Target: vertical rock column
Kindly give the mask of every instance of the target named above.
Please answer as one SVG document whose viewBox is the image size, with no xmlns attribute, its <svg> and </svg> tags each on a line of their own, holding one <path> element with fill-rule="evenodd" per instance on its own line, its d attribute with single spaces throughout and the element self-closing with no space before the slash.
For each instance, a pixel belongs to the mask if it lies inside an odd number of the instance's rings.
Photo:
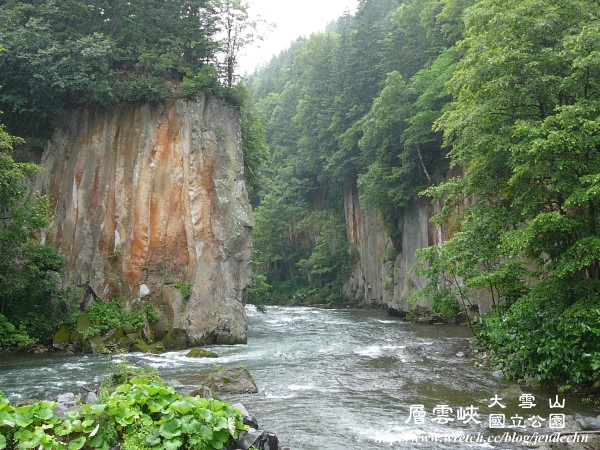
<svg viewBox="0 0 600 450">
<path fill-rule="evenodd" d="M 158 105 L 140 105 L 124 104 L 103 112 L 88 110 L 74 112 L 64 127 L 56 132 L 43 157 L 42 164 L 46 171 L 37 180 L 38 188 L 51 197 L 56 219 L 47 234 L 48 242 L 59 248 L 66 262 L 66 273 L 69 281 L 85 289 L 89 296 L 106 299 L 124 295 L 133 306 L 141 300 L 155 304 L 162 317 L 156 330 L 175 345 L 245 342 L 248 328 L 241 294 L 249 282 L 251 270 L 251 210 L 246 193 L 239 115 L 235 109 L 221 100 L 208 97 L 196 101 L 174 100 Z M 184 294 L 188 285 L 192 291 L 188 298 Z"/>
<path fill-rule="evenodd" d="M 432 213 L 430 205 L 425 202 L 414 202 L 407 206 L 400 225 L 402 232 L 402 249 L 395 249 L 391 239 L 385 230 L 385 225 L 380 213 L 374 208 L 362 204 L 358 190 L 354 187 L 345 191 L 345 212 L 348 237 L 355 253 L 355 263 L 350 277 L 343 287 L 346 298 L 375 306 L 383 306 L 396 312 L 406 312 L 415 307 L 407 301 L 417 290 L 426 286 L 427 278 L 416 274 L 413 269 L 416 263 L 415 250 L 426 247 L 435 243 L 435 226 L 429 222 Z M 431 307 L 427 300 L 419 300 L 418 305 Z"/>
</svg>

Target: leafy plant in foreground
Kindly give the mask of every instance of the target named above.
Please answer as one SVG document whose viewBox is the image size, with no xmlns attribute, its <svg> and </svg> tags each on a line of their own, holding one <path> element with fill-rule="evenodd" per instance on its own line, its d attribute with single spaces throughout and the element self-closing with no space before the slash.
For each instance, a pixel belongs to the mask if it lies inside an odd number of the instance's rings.
<svg viewBox="0 0 600 450">
<path fill-rule="evenodd" d="M 14 406 L 0 392 L 0 449 L 23 449 L 34 448 L 64 450 L 93 449 L 107 450 L 113 445 L 121 444 L 123 449 L 187 449 L 200 450 L 221 449 L 236 439 L 240 430 L 246 430 L 241 413 L 229 404 L 213 399 L 186 397 L 175 392 L 173 388 L 156 379 L 132 378 L 116 387 L 103 403 L 81 405 L 81 410 L 67 413 L 63 420 L 53 413 L 58 403 L 43 401 L 25 406 Z"/>
</svg>

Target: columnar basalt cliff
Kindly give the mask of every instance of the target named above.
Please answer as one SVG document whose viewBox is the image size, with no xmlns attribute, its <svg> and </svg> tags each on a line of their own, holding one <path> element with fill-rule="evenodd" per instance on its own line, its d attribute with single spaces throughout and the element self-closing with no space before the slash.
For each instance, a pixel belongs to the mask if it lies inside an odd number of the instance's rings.
<svg viewBox="0 0 600 450">
<path fill-rule="evenodd" d="M 355 253 L 355 263 L 350 277 L 343 287 L 344 294 L 348 299 L 374 306 L 383 306 L 391 312 L 402 314 L 419 307 L 432 308 L 431 299 L 420 299 L 414 302 L 408 302 L 412 295 L 427 285 L 429 279 L 418 274 L 416 270 L 417 258 L 415 254 L 418 249 L 441 244 L 451 236 L 451 230 L 446 227 L 442 228 L 431 222 L 431 218 L 440 211 L 440 206 L 437 201 L 433 203 L 425 199 L 415 200 L 405 207 L 401 224 L 401 242 L 396 249 L 385 227 L 381 214 L 375 209 L 363 205 L 358 191 L 355 187 L 345 191 L 345 216 L 349 241 Z M 491 300 L 487 291 L 477 291 L 472 293 L 471 302 L 478 307 L 480 312 L 488 312 L 491 308 Z"/>
<path fill-rule="evenodd" d="M 158 105 L 123 104 L 106 111 L 83 110 L 73 113 L 65 125 L 55 133 L 42 159 L 45 172 L 37 181 L 39 189 L 50 196 L 55 212 L 54 223 L 47 233 L 48 242 L 58 247 L 66 262 L 66 273 L 69 281 L 85 289 L 89 297 L 107 299 L 123 295 L 133 304 L 152 300 L 161 316 L 156 328 L 157 337 L 178 346 L 203 344 L 244 342 L 248 333 L 242 295 L 251 275 L 251 210 L 247 197 L 241 141 L 240 117 L 235 108 L 218 99 L 207 97 L 195 101 L 170 100 Z M 191 295 L 186 299 L 182 293 L 191 285 Z"/>
<path fill-rule="evenodd" d="M 416 262 L 415 250 L 436 244 L 439 238 L 435 227 L 430 221 L 433 208 L 426 202 L 415 203 L 406 208 L 403 221 L 401 249 L 395 249 L 392 241 L 385 229 L 384 223 L 380 213 L 375 209 L 363 206 L 357 188 L 348 188 L 345 193 L 345 214 L 349 240 L 356 254 L 355 263 L 351 276 L 344 286 L 344 293 L 347 298 L 370 305 L 386 307 L 393 311 L 406 312 L 414 306 L 408 304 L 409 297 L 427 284 L 427 278 L 418 275 L 412 270 Z M 421 301 L 422 306 L 431 306 Z"/>
</svg>

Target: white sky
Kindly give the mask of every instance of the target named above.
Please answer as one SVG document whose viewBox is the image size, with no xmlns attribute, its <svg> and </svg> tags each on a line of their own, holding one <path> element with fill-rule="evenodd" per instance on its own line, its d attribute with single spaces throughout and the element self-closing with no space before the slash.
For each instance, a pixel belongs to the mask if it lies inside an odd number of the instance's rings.
<svg viewBox="0 0 600 450">
<path fill-rule="evenodd" d="M 238 56 L 239 74 L 251 73 L 257 66 L 267 63 L 273 55 L 277 54 L 286 48 L 297 38 L 301 36 L 309 37 L 312 33 L 324 30 L 327 24 L 341 16 L 346 9 L 352 14 L 355 12 L 358 0 L 247 0 L 249 5 L 251 17 L 258 16 L 275 25 L 274 29 L 263 31 L 264 40 L 255 42 L 252 46 L 242 50 Z"/>
</svg>

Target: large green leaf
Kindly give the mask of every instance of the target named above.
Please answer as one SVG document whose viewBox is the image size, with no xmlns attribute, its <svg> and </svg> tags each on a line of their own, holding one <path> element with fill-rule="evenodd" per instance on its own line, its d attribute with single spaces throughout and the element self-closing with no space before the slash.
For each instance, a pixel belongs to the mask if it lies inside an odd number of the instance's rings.
<svg viewBox="0 0 600 450">
<path fill-rule="evenodd" d="M 75 439 L 69 442 L 68 446 L 68 450 L 77 450 L 81 449 L 85 445 L 86 441 L 85 435 L 80 437 Z"/>
<path fill-rule="evenodd" d="M 164 423 L 159 427 L 159 431 L 161 435 L 167 439 L 171 439 L 182 434 L 181 424 L 181 420 L 177 419 L 173 419 L 168 421 Z"/>
</svg>

